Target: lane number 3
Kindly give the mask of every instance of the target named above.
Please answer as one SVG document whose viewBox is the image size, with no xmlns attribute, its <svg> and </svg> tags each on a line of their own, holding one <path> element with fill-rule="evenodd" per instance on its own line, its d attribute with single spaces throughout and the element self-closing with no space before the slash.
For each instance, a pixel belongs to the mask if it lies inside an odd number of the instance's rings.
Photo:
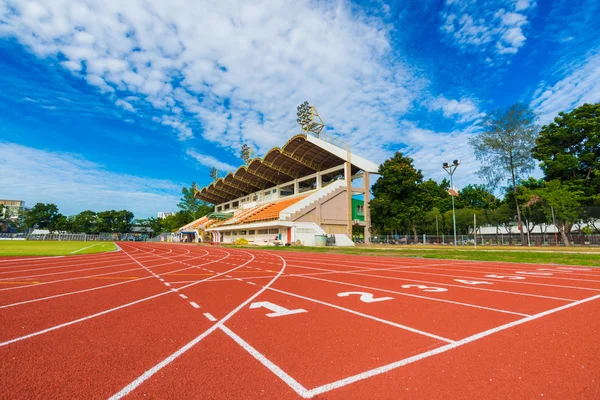
<svg viewBox="0 0 600 400">
<path fill-rule="evenodd" d="M 425 292 L 444 292 L 448 290 L 449 289 L 444 288 L 434 287 L 430 287 L 423 285 L 403 285 L 400 287 L 407 289 L 412 288 L 419 289 Z"/>
</svg>

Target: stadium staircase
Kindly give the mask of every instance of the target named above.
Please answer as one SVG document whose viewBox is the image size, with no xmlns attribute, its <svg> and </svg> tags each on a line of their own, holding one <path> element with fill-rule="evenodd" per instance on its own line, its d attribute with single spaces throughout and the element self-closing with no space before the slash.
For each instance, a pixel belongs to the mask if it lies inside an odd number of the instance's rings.
<svg viewBox="0 0 600 400">
<path fill-rule="evenodd" d="M 306 196 L 301 200 L 289 206 L 289 207 L 281 211 L 281 219 L 287 221 L 294 220 L 293 216 L 301 216 L 308 210 L 313 207 L 315 203 L 329 196 L 331 196 L 346 189 L 346 182 L 343 180 L 337 180 L 318 191 Z"/>
</svg>

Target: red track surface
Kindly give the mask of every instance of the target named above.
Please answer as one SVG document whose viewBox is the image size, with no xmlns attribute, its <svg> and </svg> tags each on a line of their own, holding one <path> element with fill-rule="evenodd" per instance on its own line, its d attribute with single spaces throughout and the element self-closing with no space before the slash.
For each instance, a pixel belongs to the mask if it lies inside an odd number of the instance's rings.
<svg viewBox="0 0 600 400">
<path fill-rule="evenodd" d="M 274 399 L 318 398 L 323 399 L 454 399 L 509 398 L 600 399 L 600 269 L 473 262 L 276 252 L 147 243 L 120 243 L 122 252 L 61 257 L 1 258 L 0 268 L 0 399 L 73 398 Z"/>
</svg>

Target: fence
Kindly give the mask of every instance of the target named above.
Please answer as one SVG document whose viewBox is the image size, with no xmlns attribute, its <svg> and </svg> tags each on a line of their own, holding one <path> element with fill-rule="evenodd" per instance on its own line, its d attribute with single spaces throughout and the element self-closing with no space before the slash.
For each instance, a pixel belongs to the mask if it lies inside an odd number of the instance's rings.
<svg viewBox="0 0 600 400">
<path fill-rule="evenodd" d="M 128 233 L 124 234 L 118 233 L 109 233 L 89 234 L 81 233 L 73 234 L 69 233 L 47 234 L 6 233 L 0 233 L 0 240 L 20 240 L 43 241 L 145 241 L 149 239 L 144 235 L 134 234 Z"/>
<path fill-rule="evenodd" d="M 418 244 L 441 245 L 453 245 L 454 239 L 452 235 L 418 235 L 416 239 L 413 235 L 377 235 L 371 237 L 370 244 L 388 244 L 397 245 Z M 521 239 L 520 234 L 503 234 L 500 233 L 496 234 L 457 235 L 457 245 L 462 246 L 474 246 L 476 238 L 478 246 L 498 246 L 521 245 Z M 525 245 L 538 246 L 560 246 L 565 245 L 559 233 L 531 233 L 529 236 L 525 233 Z M 596 234 L 595 235 L 575 234 L 567 234 L 569 240 L 572 245 L 593 246 L 600 246 L 600 235 Z"/>
</svg>

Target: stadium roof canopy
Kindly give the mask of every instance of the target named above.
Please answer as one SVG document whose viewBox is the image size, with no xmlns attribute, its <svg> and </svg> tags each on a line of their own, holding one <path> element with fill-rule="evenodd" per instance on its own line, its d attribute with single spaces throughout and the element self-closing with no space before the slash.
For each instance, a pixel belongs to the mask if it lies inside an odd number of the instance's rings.
<svg viewBox="0 0 600 400">
<path fill-rule="evenodd" d="M 196 198 L 214 204 L 220 204 L 300 178 L 344 164 L 347 160 L 351 163 L 353 175 L 362 170 L 375 174 L 378 168 L 376 164 L 354 154 L 334 139 L 323 140 L 327 137 L 321 133 L 321 138 L 310 135 L 300 134 L 293 137 L 281 148 L 276 147 L 269 150 L 263 158 L 256 158 L 250 161 L 248 165 L 243 166 L 196 192 Z"/>
</svg>

